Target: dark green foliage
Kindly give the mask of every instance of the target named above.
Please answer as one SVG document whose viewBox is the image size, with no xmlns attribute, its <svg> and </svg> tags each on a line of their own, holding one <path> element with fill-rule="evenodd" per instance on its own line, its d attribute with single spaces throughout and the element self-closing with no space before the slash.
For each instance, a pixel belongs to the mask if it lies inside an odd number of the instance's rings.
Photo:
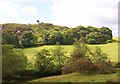
<svg viewBox="0 0 120 84">
<path fill-rule="evenodd" d="M 8 44 L 13 45 L 17 47 L 20 45 L 19 42 L 18 38 L 16 38 L 18 37 L 13 34 L 9 33 L 4 33 L 2 37 L 2 43 L 4 44 Z"/>
<path fill-rule="evenodd" d="M 107 40 L 107 43 L 112 43 L 112 40 Z"/>
<path fill-rule="evenodd" d="M 69 58 L 66 58 L 65 53 L 61 47 L 62 46 L 56 45 L 58 46 L 51 50 L 51 51 L 46 49 L 42 49 L 40 52 L 36 53 L 35 58 L 36 56 L 35 61 L 35 67 L 37 72 L 40 72 L 38 73 L 43 75 L 46 74 L 46 75 L 49 74 L 53 75 L 56 74 L 61 74 L 61 70 L 64 65 L 65 65 L 67 61 L 65 61 Z"/>
<path fill-rule="evenodd" d="M 43 33 L 42 40 L 43 44 L 49 44 L 50 42 L 49 43 L 49 38 L 50 32 L 48 31 L 43 31 Z"/>
<path fill-rule="evenodd" d="M 91 32 L 98 32 L 98 29 L 97 28 L 92 26 L 88 26 L 87 29 Z"/>
<path fill-rule="evenodd" d="M 22 36 L 22 38 L 21 42 L 23 47 L 28 47 L 32 46 L 36 43 L 36 39 L 37 39 L 33 34 L 31 31 L 29 31 L 25 32 Z"/>
<path fill-rule="evenodd" d="M 41 50 L 40 52 L 36 53 L 35 57 L 36 57 L 35 63 L 36 69 L 37 71 L 42 73 L 51 72 L 53 69 L 54 71 L 54 62 L 53 64 L 52 60 L 49 50 L 45 49 Z"/>
<path fill-rule="evenodd" d="M 22 51 L 23 50 L 14 49 L 12 46 L 8 45 L 3 45 L 2 48 L 2 73 L 3 79 L 7 79 L 5 78 L 11 79 L 11 77 L 17 76 L 16 72 L 20 70 L 21 72 L 21 70 L 25 70 L 27 65 L 27 60 L 28 62 L 27 58 Z"/>
<path fill-rule="evenodd" d="M 58 41 L 61 45 L 62 44 L 63 38 L 63 36 L 61 32 L 59 31 L 51 31 L 51 32 L 49 36 L 49 43 L 52 44 L 56 44 Z"/>
<path fill-rule="evenodd" d="M 112 37 L 112 31 L 107 27 L 103 27 L 99 29 L 99 32 L 101 32 L 101 34 L 105 35 L 107 39 L 108 40 L 112 40 L 113 35 Z"/>
<path fill-rule="evenodd" d="M 87 42 L 88 43 L 92 44 L 96 44 L 107 43 L 107 40 L 112 40 L 112 31 L 108 28 L 107 27 L 97 28 L 99 29 L 92 27 L 89 26 L 88 29 L 90 29 L 91 32 L 85 36 L 87 38 L 85 38 Z"/>
<path fill-rule="evenodd" d="M 63 32 L 63 40 L 62 44 L 73 44 L 74 40 L 73 33 L 72 35 L 72 30 L 68 29 L 64 31 Z"/>
<path fill-rule="evenodd" d="M 23 24 L 13 24 L 15 23 L 7 24 L 3 24 L 3 33 L 11 33 L 18 37 L 19 41 L 21 41 L 21 36 L 22 36 L 24 32 L 29 31 L 30 31 L 34 32 L 35 36 L 40 37 L 38 38 L 42 38 L 42 42 L 40 43 L 45 44 L 56 44 L 56 42 L 59 42 L 61 44 L 73 44 L 74 40 L 75 39 L 76 39 L 82 42 L 92 44 L 96 44 L 107 43 L 107 40 L 112 40 L 112 32 L 109 28 L 105 27 L 98 28 L 90 26 L 86 27 L 82 26 L 78 26 L 75 28 L 70 28 L 62 26 L 55 25 L 48 23 L 42 23 L 44 22 L 37 24 L 27 24 L 29 25 Z M 27 39 L 26 42 L 29 42 Z M 37 44 L 36 42 L 35 44 Z"/>
<path fill-rule="evenodd" d="M 85 38 L 87 42 L 87 43 L 94 44 L 98 44 L 107 43 L 107 39 L 105 35 L 100 33 L 101 32 L 92 32 L 88 34 L 88 36 L 87 34 Z"/>
<path fill-rule="evenodd" d="M 56 44 L 57 42 L 61 44 L 62 44 L 63 38 L 63 36 L 61 32 L 56 30 L 52 30 L 54 31 L 44 31 L 43 38 L 42 36 L 43 40 L 43 44 Z"/>
<path fill-rule="evenodd" d="M 73 37 L 77 39 L 78 41 L 79 39 L 80 38 L 82 33 L 84 32 L 81 32 L 87 29 L 83 26 L 79 26 L 73 29 Z"/>
<path fill-rule="evenodd" d="M 55 64 L 55 67 L 56 65 L 61 72 L 62 67 L 66 64 L 68 58 L 65 56 L 65 53 L 62 47 L 61 47 L 58 43 L 54 49 L 52 49 L 51 54 L 52 52 L 52 57 Z"/>
</svg>

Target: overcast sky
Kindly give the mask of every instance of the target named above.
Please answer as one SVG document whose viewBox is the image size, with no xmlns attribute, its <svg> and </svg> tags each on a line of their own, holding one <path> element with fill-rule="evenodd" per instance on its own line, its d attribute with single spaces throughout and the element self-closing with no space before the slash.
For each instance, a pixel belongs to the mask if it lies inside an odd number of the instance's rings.
<svg viewBox="0 0 120 84">
<path fill-rule="evenodd" d="M 51 23 L 63 26 L 74 27 L 79 26 L 77 25 L 89 26 L 93 26 L 100 27 L 105 26 L 111 28 L 113 31 L 113 35 L 116 36 L 117 36 L 118 30 L 118 1 L 120 0 L 0 0 L 0 23 L 29 23 L 33 24 L 38 22 L 36 22 L 37 18 L 41 22 Z"/>
</svg>

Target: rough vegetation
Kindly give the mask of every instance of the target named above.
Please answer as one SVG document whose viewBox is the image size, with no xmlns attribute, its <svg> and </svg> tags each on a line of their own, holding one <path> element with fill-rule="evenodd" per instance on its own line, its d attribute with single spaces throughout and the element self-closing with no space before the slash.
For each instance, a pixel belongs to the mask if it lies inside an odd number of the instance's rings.
<svg viewBox="0 0 120 84">
<path fill-rule="evenodd" d="M 71 55 L 73 55 L 70 57 L 72 57 L 69 64 L 63 67 L 63 73 L 68 73 L 77 72 L 89 74 L 93 72 L 96 73 L 101 73 L 105 74 L 114 73 L 116 71 L 114 66 L 112 64 L 108 58 L 107 54 L 102 52 L 101 48 L 97 47 L 96 47 L 94 51 L 91 51 L 86 45 L 82 43 L 77 42 L 73 45 L 76 45 L 73 47 L 75 47 Z"/>
</svg>

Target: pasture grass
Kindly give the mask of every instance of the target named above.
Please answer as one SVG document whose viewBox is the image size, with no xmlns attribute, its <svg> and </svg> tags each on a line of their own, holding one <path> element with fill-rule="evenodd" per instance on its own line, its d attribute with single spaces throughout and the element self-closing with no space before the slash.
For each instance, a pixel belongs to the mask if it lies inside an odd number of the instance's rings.
<svg viewBox="0 0 120 84">
<path fill-rule="evenodd" d="M 117 82 L 118 80 L 118 73 L 110 74 L 95 74 L 87 75 L 79 73 L 74 72 L 74 73 L 64 75 L 58 76 L 54 76 L 42 78 L 29 81 L 27 82 L 103 82 L 112 81 Z"/>
<path fill-rule="evenodd" d="M 93 49 L 97 46 L 101 47 L 101 48 L 103 51 L 104 52 L 108 54 L 108 56 L 112 62 L 118 62 L 118 43 L 116 42 L 112 43 L 104 44 L 94 45 L 86 44 L 92 49 Z M 40 50 L 45 48 L 46 49 L 52 49 L 56 47 L 56 45 L 46 45 L 37 47 L 27 48 L 23 49 L 24 53 L 27 57 L 29 61 L 34 61 L 34 57 L 36 56 L 34 56 L 36 52 L 39 52 Z M 61 45 L 63 49 L 63 50 L 67 53 L 65 54 L 69 56 L 71 52 L 72 52 L 74 48 L 73 45 Z"/>
</svg>

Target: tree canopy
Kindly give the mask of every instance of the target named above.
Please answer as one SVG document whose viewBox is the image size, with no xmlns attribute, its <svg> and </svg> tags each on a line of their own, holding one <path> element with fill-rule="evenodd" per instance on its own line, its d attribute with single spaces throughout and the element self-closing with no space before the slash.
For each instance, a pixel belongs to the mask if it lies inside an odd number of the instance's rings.
<svg viewBox="0 0 120 84">
<path fill-rule="evenodd" d="M 82 42 L 90 44 L 96 44 L 107 43 L 108 40 L 112 40 L 112 31 L 107 27 L 103 27 L 99 28 L 91 26 L 86 27 L 82 26 L 81 25 L 74 28 L 72 28 L 61 26 L 55 25 L 48 23 L 42 23 L 44 22 L 40 23 L 39 21 L 39 24 L 13 24 L 15 23 L 7 24 L 3 24 L 3 43 L 5 44 L 9 44 L 18 45 L 19 42 L 22 46 L 27 47 L 30 43 L 30 47 L 32 43 L 32 45 L 41 44 L 56 44 L 58 42 L 61 44 L 72 44 L 75 42 L 75 38 L 76 39 Z M 32 34 L 29 33 L 29 35 L 25 32 L 32 32 Z M 27 43 L 26 46 L 22 45 L 26 43 Z M 15 41 L 13 43 L 13 40 L 17 40 Z M 30 34 L 32 36 L 29 36 Z M 25 36 L 27 35 L 28 37 Z M 15 39 L 10 39 L 13 38 Z M 39 39 L 40 41 L 37 40 Z M 36 43 L 35 41 L 36 39 Z"/>
</svg>

